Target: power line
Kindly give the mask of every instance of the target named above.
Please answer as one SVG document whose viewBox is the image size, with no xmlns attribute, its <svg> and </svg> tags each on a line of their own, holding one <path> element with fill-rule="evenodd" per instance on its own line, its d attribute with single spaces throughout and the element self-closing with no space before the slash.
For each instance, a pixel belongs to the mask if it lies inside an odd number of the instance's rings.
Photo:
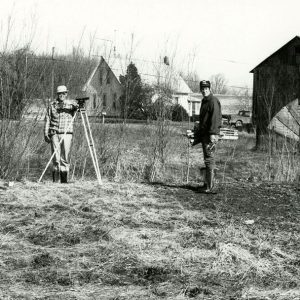
<svg viewBox="0 0 300 300">
<path fill-rule="evenodd" d="M 77 63 L 77 61 L 74 61 L 62 59 L 51 58 L 43 57 L 28 57 L 28 59 L 37 60 L 54 61 L 52 60 L 57 61 L 64 62 Z"/>
<path fill-rule="evenodd" d="M 226 61 L 235 64 L 240 64 L 249 65 L 249 63 L 247 62 L 243 62 L 229 59 L 214 57 L 210 58 L 212 57 L 203 56 L 199 56 L 199 57 L 206 58 L 212 60 L 218 61 L 219 60 Z M 154 60 L 140 59 L 132 57 L 132 60 L 141 61 L 156 64 L 164 64 L 163 62 L 155 61 Z M 99 57 L 102 55 L 93 55 Z M 122 59 L 124 59 L 124 57 L 118 56 Z"/>
<path fill-rule="evenodd" d="M 251 90 L 254 88 L 245 87 L 235 86 L 225 85 L 224 86 L 233 88 L 246 89 Z M 187 82 L 198 83 L 198 85 L 200 81 L 187 79 L 182 79 Z"/>
<path fill-rule="evenodd" d="M 132 59 L 131 57 L 131 61 L 141 61 L 151 63 L 158 65 L 164 65 L 164 62 L 154 61 L 153 60 L 139 59 L 133 57 Z M 241 89 L 249 90 L 253 90 L 253 88 L 248 87 L 234 86 L 224 85 L 227 87 Z M 187 82 L 195 83 L 199 83 L 199 81 L 189 79 L 185 79 L 179 74 L 184 81 Z M 140 72 L 142 73 L 138 73 L 145 76 L 159 77 L 157 76 L 158 75 L 144 73 Z M 237 63 L 246 64 L 246 63 L 239 62 L 231 60 L 226 60 L 233 63 Z M 125 58 L 120 55 L 116 56 L 121 60 L 124 60 Z M 165 79 L 168 77 L 163 76 L 159 76 L 161 78 Z M 112 68 L 112 70 L 116 70 L 117 71 L 119 69 Z"/>
<path fill-rule="evenodd" d="M 253 88 L 245 87 L 233 86 L 229 86 L 227 87 L 235 88 L 244 89 L 253 90 Z M 226 86 L 227 86 L 227 85 L 226 84 Z"/>
<path fill-rule="evenodd" d="M 216 57 L 202 56 L 198 56 L 200 57 L 211 60 L 218 61 L 225 61 L 230 63 L 237 64 L 249 65 L 251 63 L 247 62 L 243 62 L 230 59 Z"/>
</svg>

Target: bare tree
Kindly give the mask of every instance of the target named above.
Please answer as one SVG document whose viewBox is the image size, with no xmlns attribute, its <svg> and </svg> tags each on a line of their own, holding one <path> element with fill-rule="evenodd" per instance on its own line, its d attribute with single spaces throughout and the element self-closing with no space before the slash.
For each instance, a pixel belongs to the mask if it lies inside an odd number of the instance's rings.
<svg viewBox="0 0 300 300">
<path fill-rule="evenodd" d="M 227 80 L 224 75 L 224 74 L 219 73 L 219 74 L 212 75 L 210 78 L 211 84 L 211 89 L 213 93 L 218 94 L 226 94 L 228 90 L 226 86 L 227 84 Z"/>
</svg>

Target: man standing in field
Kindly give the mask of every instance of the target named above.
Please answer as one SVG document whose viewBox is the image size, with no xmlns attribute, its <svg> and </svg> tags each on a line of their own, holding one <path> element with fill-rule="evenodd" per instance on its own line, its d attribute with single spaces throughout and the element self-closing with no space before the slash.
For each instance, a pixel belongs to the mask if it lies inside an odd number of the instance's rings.
<svg viewBox="0 0 300 300">
<path fill-rule="evenodd" d="M 221 105 L 219 99 L 212 94 L 210 88 L 211 86 L 209 81 L 203 80 L 200 83 L 200 90 L 203 96 L 202 103 L 200 108 L 199 119 L 199 125 L 196 133 L 197 137 L 202 143 L 204 161 L 206 168 L 206 173 L 205 177 L 206 181 L 204 188 L 206 193 L 212 193 L 214 186 L 215 160 L 215 151 L 217 142 L 219 137 L 222 119 L 221 109 Z"/>
<path fill-rule="evenodd" d="M 45 117 L 45 122 L 44 135 L 46 143 L 51 143 L 52 154 L 55 153 L 53 159 L 53 169 L 52 174 L 53 178 L 53 182 L 58 182 L 60 177 L 61 183 L 68 183 L 69 161 L 69 155 L 71 146 L 73 130 L 73 117 L 78 107 L 76 100 L 67 100 L 68 91 L 65 85 L 57 86 L 57 98 L 50 104 Z"/>
</svg>

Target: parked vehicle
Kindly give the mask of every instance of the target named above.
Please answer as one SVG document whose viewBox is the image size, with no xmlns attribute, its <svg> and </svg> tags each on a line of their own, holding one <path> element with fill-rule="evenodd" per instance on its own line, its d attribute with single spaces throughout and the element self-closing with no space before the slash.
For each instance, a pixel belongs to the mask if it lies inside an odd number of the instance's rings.
<svg viewBox="0 0 300 300">
<path fill-rule="evenodd" d="M 222 125 L 226 126 L 230 125 L 230 123 L 231 115 L 229 114 L 222 114 Z"/>
<path fill-rule="evenodd" d="M 230 118 L 229 123 L 230 121 L 230 125 L 232 125 L 236 127 L 241 127 L 244 125 L 253 123 L 252 122 L 252 115 L 251 111 L 247 110 L 241 110 L 235 115 L 231 115 Z"/>
</svg>

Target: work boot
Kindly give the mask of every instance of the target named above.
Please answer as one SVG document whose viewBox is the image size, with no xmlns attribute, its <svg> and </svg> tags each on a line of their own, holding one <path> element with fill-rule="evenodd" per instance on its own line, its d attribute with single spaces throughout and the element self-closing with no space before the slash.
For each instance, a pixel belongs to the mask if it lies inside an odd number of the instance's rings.
<svg viewBox="0 0 300 300">
<path fill-rule="evenodd" d="M 60 176 L 59 177 L 59 172 L 55 170 L 51 172 L 53 173 L 52 174 L 53 182 L 59 182 Z"/>
<path fill-rule="evenodd" d="M 202 192 L 206 189 L 207 189 L 206 174 L 206 169 L 205 167 L 201 167 L 200 170 L 200 179 L 203 183 L 204 184 L 198 187 L 199 192 L 203 191 Z"/>
<path fill-rule="evenodd" d="M 68 178 L 66 177 L 68 177 L 68 173 L 65 171 L 61 171 L 60 174 L 61 179 L 61 183 L 67 183 L 68 182 Z"/>
<path fill-rule="evenodd" d="M 206 182 L 207 186 L 204 192 L 207 193 L 214 193 L 214 170 L 212 169 L 207 169 L 206 172 Z"/>
</svg>

